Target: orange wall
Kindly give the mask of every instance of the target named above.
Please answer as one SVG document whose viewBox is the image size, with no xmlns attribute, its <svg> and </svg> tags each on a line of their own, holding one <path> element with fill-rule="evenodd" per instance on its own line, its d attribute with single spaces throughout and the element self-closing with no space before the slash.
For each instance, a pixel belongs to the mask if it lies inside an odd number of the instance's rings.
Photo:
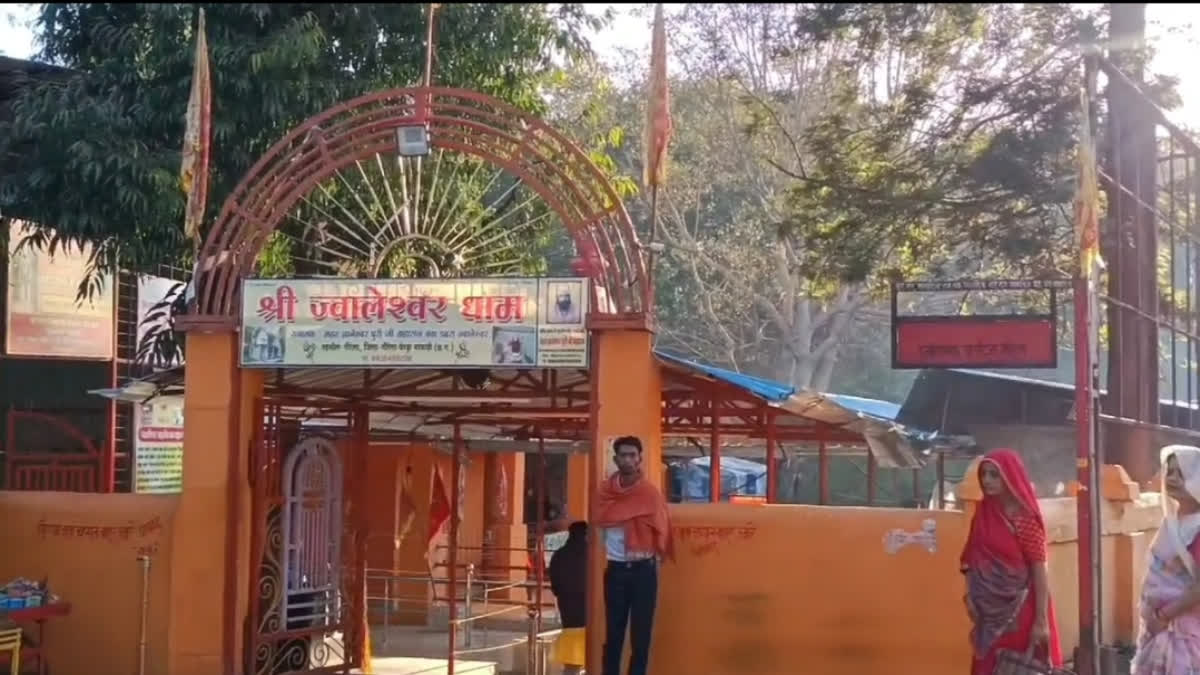
<svg viewBox="0 0 1200 675">
<path fill-rule="evenodd" d="M 460 583 L 462 579 L 462 566 L 469 563 L 480 567 L 483 539 L 484 467 L 484 457 L 480 454 L 467 454 L 462 468 L 466 473 L 462 518 L 459 530 L 459 549 L 457 560 L 460 570 Z M 446 546 L 448 542 L 449 523 L 443 528 L 443 534 L 437 538 L 432 558 L 439 564 L 433 571 L 436 578 L 445 578 L 448 570 L 444 565 L 448 558 Z M 453 495 L 452 474 L 452 458 L 447 454 L 438 452 L 433 455 L 433 461 L 440 468 L 448 497 Z M 437 592 L 439 597 L 445 597 L 446 587 L 440 585 Z M 429 500 L 425 500 L 424 507 L 428 511 Z M 430 473 L 431 490 L 433 481 Z"/>
<path fill-rule="evenodd" d="M 177 498 L 173 496 L 123 495 L 0 491 L 0 584 L 19 576 L 37 579 L 47 576 L 51 590 L 73 606 L 70 616 L 46 623 L 46 640 L 50 649 L 49 662 L 55 675 L 90 675 L 97 673 L 136 674 L 142 599 L 142 567 L 137 558 L 144 549 L 152 552 L 146 672 L 152 675 L 166 673 L 167 617 L 171 531 Z M 39 535 L 39 524 L 116 528 L 132 526 L 129 538 L 67 535 L 46 526 Z M 220 628 L 214 625 L 211 638 L 219 644 Z"/>
<path fill-rule="evenodd" d="M 429 511 L 434 483 L 434 466 L 440 468 L 448 499 L 452 493 L 452 457 L 427 445 L 397 444 L 371 444 L 368 454 L 368 567 L 373 578 L 368 582 L 368 595 L 373 599 L 383 598 L 385 571 L 392 571 L 393 582 L 387 596 L 396 599 L 388 613 L 394 621 L 425 623 L 430 589 L 430 561 L 426 559 L 429 533 Z M 471 563 L 479 566 L 483 537 L 484 463 L 482 455 L 468 455 L 462 469 L 466 472 L 466 491 L 460 537 L 459 566 Z M 416 513 L 406 536 L 397 542 L 407 511 L 402 492 L 405 474 L 411 470 L 410 497 Z M 447 570 L 445 566 L 447 537 L 444 533 L 435 542 L 432 558 L 437 567 L 432 570 L 435 578 L 445 579 Z M 440 584 L 437 590 L 438 597 L 445 597 L 446 587 Z"/>
<path fill-rule="evenodd" d="M 895 664 L 904 663 L 903 671 L 933 675 L 962 675 L 970 659 L 966 638 L 969 627 L 962 600 L 964 590 L 958 559 L 969 525 L 969 515 L 955 511 L 778 505 L 694 504 L 671 506 L 676 536 L 677 561 L 662 568 L 651 669 L 667 673 L 771 675 L 790 671 L 801 658 L 804 671 L 829 675 L 859 675 L 896 672 Z M 1121 498 L 1102 502 L 1102 631 L 1106 644 L 1130 643 L 1134 636 L 1137 599 L 1144 572 L 1146 551 L 1162 514 L 1154 500 Z M 1077 539 L 1073 498 L 1041 500 L 1050 542 L 1049 576 L 1064 654 L 1072 654 L 1078 642 Z M 889 553 L 884 546 L 888 532 L 917 533 L 928 520 L 936 524 L 936 550 L 932 553 L 914 543 Z"/>
<path fill-rule="evenodd" d="M 969 659 L 958 557 L 966 532 L 966 519 L 962 513 L 891 509 L 777 505 L 672 505 L 678 561 L 664 565 L 658 604 L 651 671 L 700 675 L 776 675 L 797 669 L 823 675 L 858 675 L 904 671 L 926 675 L 961 675 Z M 937 548 L 933 554 L 914 545 L 889 554 L 884 547 L 885 533 L 896 527 L 908 532 L 920 530 L 925 519 L 936 522 Z"/>
</svg>

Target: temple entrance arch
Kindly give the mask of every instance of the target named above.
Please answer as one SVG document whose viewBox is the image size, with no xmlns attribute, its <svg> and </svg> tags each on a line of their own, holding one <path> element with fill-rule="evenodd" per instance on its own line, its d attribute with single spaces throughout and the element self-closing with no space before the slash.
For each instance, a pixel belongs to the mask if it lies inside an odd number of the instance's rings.
<svg viewBox="0 0 1200 675">
<path fill-rule="evenodd" d="M 582 269 L 602 295 L 592 305 L 594 313 L 612 316 L 646 315 L 652 302 L 646 266 L 630 216 L 609 180 L 574 143 L 540 119 L 489 96 L 460 89 L 425 87 L 380 91 L 342 103 L 305 121 L 280 140 L 251 168 L 225 202 L 200 251 L 204 274 L 198 285 L 195 310 L 185 323 L 213 326 L 234 325 L 240 280 L 253 274 L 263 252 L 282 231 L 289 240 L 285 245 L 306 250 L 295 258 L 310 263 L 309 275 L 333 277 L 454 276 L 455 252 L 445 245 L 461 244 L 465 233 L 446 233 L 456 219 L 480 215 L 455 213 L 455 196 L 437 193 L 442 155 L 400 156 L 398 137 L 415 129 L 426 128 L 428 149 L 459 161 L 456 171 L 478 171 L 482 165 L 496 172 L 487 189 L 510 194 L 518 188 L 535 200 L 565 228 L 583 262 Z M 410 262 L 425 274 L 383 274 L 397 246 L 406 249 Z M 319 190 L 326 196 L 343 187 L 346 191 L 339 213 L 313 207 L 307 196 Z M 494 223 L 504 215 L 492 213 L 494 233 L 479 236 L 471 252 L 497 246 L 512 223 Z M 501 260 L 474 266 L 492 270 L 487 276 L 511 273 Z M 399 173 L 399 184 L 387 176 Z M 335 220 L 352 224 L 341 228 Z"/>
<path fill-rule="evenodd" d="M 518 417 L 519 410 L 492 402 L 512 395 L 507 389 L 533 381 L 540 404 L 522 403 L 527 419 L 510 431 L 511 440 L 568 432 L 575 441 L 595 440 L 583 477 L 606 471 L 604 441 L 625 433 L 641 436 L 647 445 L 646 465 L 659 483 L 662 391 L 648 323 L 653 301 L 645 260 L 633 225 L 614 187 L 580 149 L 543 121 L 485 95 L 449 88 L 389 89 L 340 104 L 300 124 L 257 161 L 223 205 L 199 250 L 194 299 L 176 329 L 187 332 L 189 363 L 204 365 L 186 370 L 184 486 L 176 513 L 175 533 L 205 529 L 224 536 L 223 546 L 202 545 L 195 536 L 174 536 L 167 664 L 181 675 L 235 671 L 244 664 L 251 672 L 343 672 L 356 668 L 364 653 L 366 539 L 361 485 L 374 412 L 411 413 L 432 395 L 438 424 L 455 428 L 440 439 L 456 438 L 454 456 L 462 457 L 469 434 L 460 429 L 470 408 L 494 427 L 499 416 Z M 266 327 L 249 319 L 269 313 L 261 291 L 253 304 L 241 294 L 253 284 L 285 286 L 289 304 L 315 316 L 319 307 L 351 325 L 354 333 L 371 320 L 341 316 L 324 306 L 325 285 L 400 286 L 399 279 L 482 284 L 497 276 L 538 290 L 520 305 L 557 313 L 554 330 L 576 330 L 584 336 L 561 343 L 584 358 L 571 362 L 537 363 L 521 348 L 539 333 L 492 326 L 489 351 L 494 359 L 483 364 L 457 360 L 461 335 L 456 333 L 452 362 L 314 361 L 316 346 L 289 349 L 284 336 L 308 339 L 277 323 Z M 340 565 L 330 610 L 302 583 L 296 605 L 263 597 L 265 586 L 291 587 L 284 559 L 286 451 L 297 446 L 316 418 L 341 420 L 337 435 L 343 470 L 342 535 L 336 553 L 325 550 L 324 566 Z M 556 224 L 568 233 L 577 265 L 569 278 L 547 278 L 547 269 L 522 258 L 514 232 Z M 414 384 L 388 402 L 383 391 L 399 371 L 449 383 L 448 390 L 433 392 Z M 456 294 L 463 319 L 480 315 L 466 300 L 511 301 L 516 291 Z M 188 582 L 199 577 L 221 578 L 224 594 L 203 595 Z M 295 541 L 309 551 L 332 544 L 338 533 Z M 580 391 L 568 391 L 554 372 L 583 374 Z M 403 294 L 387 294 L 389 314 L 402 323 Z M 459 591 L 452 545 L 446 587 L 451 598 Z M 426 299 L 434 303 L 448 298 L 413 290 L 423 320 Z M 489 380 L 489 370 L 547 371 L 533 380 L 527 371 Z M 223 626 L 219 654 L 209 636 L 213 625 Z M 580 293 L 558 291 L 553 283 L 574 282 Z M 588 299 L 587 303 L 551 303 L 562 295 Z M 406 433 L 431 438 L 430 423 Z M 305 387 L 290 387 L 291 376 L 305 373 Z"/>
</svg>

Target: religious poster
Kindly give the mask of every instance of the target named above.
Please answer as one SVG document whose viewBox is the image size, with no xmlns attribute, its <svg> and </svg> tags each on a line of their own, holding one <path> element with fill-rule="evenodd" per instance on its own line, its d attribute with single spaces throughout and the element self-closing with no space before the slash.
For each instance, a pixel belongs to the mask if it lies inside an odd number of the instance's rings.
<svg viewBox="0 0 1200 675">
<path fill-rule="evenodd" d="M 441 367 L 580 368 L 588 366 L 588 338 L 585 322 L 588 311 L 588 280 L 583 278 L 496 278 L 443 280 L 246 280 L 243 289 L 241 364 L 245 367 L 329 366 L 342 367 Z"/>
<path fill-rule="evenodd" d="M 18 248 L 30 231 L 23 223 L 15 223 L 10 227 L 6 330 L 6 354 L 16 356 L 55 357 L 77 359 L 112 360 L 114 351 L 114 294 L 110 276 L 105 278 L 101 287 L 90 299 L 78 300 L 78 291 L 86 273 L 89 250 L 56 250 L 53 254 L 27 246 Z"/>
<path fill-rule="evenodd" d="M 183 466 L 183 398 L 176 396 L 156 397 L 135 407 L 135 426 L 134 491 L 143 494 L 173 494 L 181 491 Z"/>
</svg>

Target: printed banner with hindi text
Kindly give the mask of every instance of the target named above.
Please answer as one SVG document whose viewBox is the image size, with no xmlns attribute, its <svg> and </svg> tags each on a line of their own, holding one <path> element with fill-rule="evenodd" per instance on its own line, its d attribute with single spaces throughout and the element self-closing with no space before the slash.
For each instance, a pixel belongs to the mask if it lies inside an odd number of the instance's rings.
<svg viewBox="0 0 1200 675">
<path fill-rule="evenodd" d="M 441 280 L 245 280 L 243 290 L 241 365 L 247 367 L 329 366 L 334 367 L 436 367 L 583 368 L 588 363 L 588 338 L 585 323 L 590 295 L 587 278 L 497 278 Z"/>
<path fill-rule="evenodd" d="M 111 279 L 106 278 L 102 289 L 89 300 L 77 302 L 79 286 L 85 275 L 89 252 L 56 250 L 53 256 L 44 251 L 25 246 L 18 252 L 18 246 L 30 232 L 23 223 L 14 223 L 10 229 L 5 353 L 12 356 L 55 357 L 73 359 L 112 360 L 114 350 L 114 306 Z"/>
<path fill-rule="evenodd" d="M 135 446 L 134 491 L 141 494 L 173 494 L 181 492 L 183 465 L 183 421 L 184 407 L 183 398 L 178 396 L 165 396 L 156 398 L 135 407 L 135 425 L 136 433 Z"/>
</svg>

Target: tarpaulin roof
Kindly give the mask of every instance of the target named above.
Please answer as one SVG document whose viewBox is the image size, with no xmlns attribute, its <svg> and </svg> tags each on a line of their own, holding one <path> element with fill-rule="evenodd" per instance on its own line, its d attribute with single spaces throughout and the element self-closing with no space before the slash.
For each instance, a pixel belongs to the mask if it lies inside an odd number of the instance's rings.
<svg viewBox="0 0 1200 675">
<path fill-rule="evenodd" d="M 913 448 L 913 442 L 927 445 L 934 435 L 903 427 L 895 422 L 900 406 L 886 401 L 843 395 L 799 390 L 794 386 L 771 380 L 685 359 L 656 349 L 655 354 L 665 365 L 701 374 L 741 389 L 763 400 L 768 404 L 801 418 L 842 428 L 861 435 L 880 465 L 886 467 L 913 467 L 922 464 L 920 454 Z"/>
</svg>

